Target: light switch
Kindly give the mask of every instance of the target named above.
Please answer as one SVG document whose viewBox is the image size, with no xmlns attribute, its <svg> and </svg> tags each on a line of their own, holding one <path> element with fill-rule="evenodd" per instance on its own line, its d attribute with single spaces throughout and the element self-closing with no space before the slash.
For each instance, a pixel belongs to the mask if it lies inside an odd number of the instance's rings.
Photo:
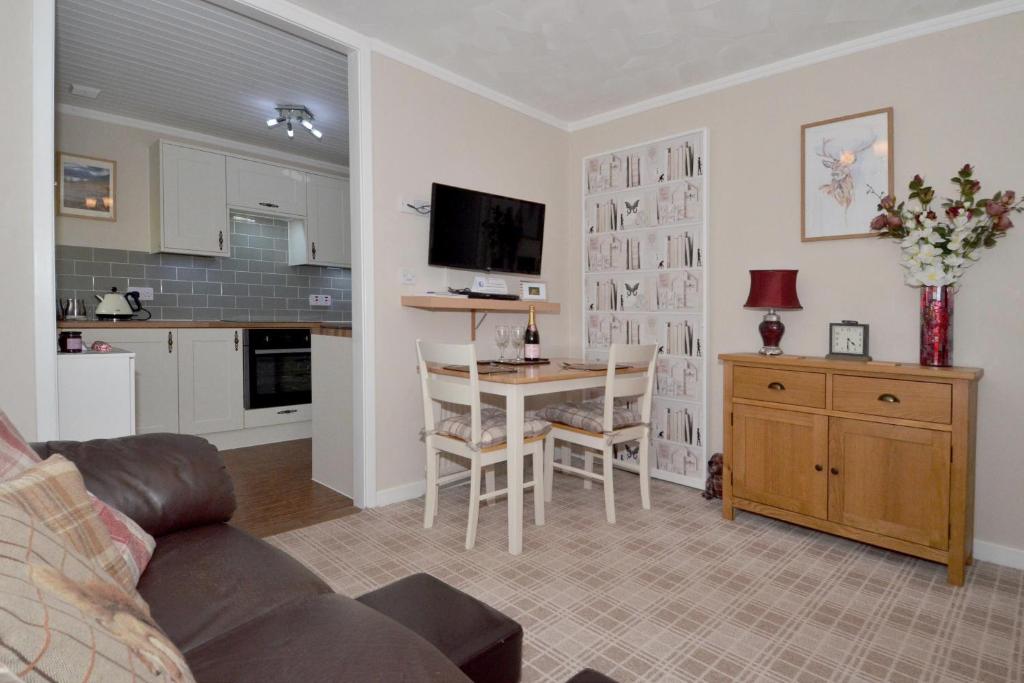
<svg viewBox="0 0 1024 683">
<path fill-rule="evenodd" d="M 409 269 L 402 269 L 400 272 L 400 281 L 402 285 L 415 285 L 416 281 L 416 276 L 415 272 Z"/>
</svg>

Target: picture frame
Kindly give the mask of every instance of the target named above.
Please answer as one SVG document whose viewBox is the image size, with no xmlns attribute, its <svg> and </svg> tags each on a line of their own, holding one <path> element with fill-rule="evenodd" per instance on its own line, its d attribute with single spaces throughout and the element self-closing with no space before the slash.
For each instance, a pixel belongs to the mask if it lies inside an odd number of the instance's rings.
<svg viewBox="0 0 1024 683">
<path fill-rule="evenodd" d="M 868 229 L 870 221 L 877 213 L 878 195 L 892 194 L 894 189 L 893 124 L 893 107 L 888 107 L 804 124 L 801 129 L 801 242 L 871 237 L 877 235 Z"/>
<path fill-rule="evenodd" d="M 545 301 L 547 298 L 546 283 L 534 281 L 521 281 L 521 290 L 520 299 L 528 301 Z"/>
<path fill-rule="evenodd" d="M 116 161 L 99 159 L 60 152 L 57 158 L 57 173 L 56 202 L 58 215 L 97 220 L 116 221 L 117 198 L 116 193 Z"/>
</svg>

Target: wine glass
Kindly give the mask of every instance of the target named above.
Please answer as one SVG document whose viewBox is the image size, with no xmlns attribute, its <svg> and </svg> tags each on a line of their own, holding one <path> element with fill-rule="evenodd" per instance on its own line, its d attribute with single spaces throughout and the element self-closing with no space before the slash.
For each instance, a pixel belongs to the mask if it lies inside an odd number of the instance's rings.
<svg viewBox="0 0 1024 683">
<path fill-rule="evenodd" d="M 499 360 L 504 360 L 504 353 L 510 341 L 510 330 L 508 326 L 500 325 L 495 328 L 495 342 L 499 349 Z"/>
<path fill-rule="evenodd" d="M 513 325 L 510 332 L 511 336 L 511 341 L 516 353 L 515 361 L 522 361 L 522 351 L 524 344 L 525 329 L 523 325 Z"/>
</svg>

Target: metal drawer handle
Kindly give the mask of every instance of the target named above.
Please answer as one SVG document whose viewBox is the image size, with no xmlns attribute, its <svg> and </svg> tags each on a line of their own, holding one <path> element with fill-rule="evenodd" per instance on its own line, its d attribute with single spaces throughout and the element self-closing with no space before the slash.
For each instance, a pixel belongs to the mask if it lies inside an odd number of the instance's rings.
<svg viewBox="0 0 1024 683">
<path fill-rule="evenodd" d="M 168 331 L 168 337 L 167 341 L 168 353 L 173 353 L 173 331 Z"/>
<path fill-rule="evenodd" d="M 239 334 L 237 330 L 234 333 L 234 347 L 235 351 L 239 351 Z"/>
<path fill-rule="evenodd" d="M 768 384 L 768 388 L 773 390 L 780 391 L 784 391 L 785 387 L 782 383 L 774 381 Z"/>
<path fill-rule="evenodd" d="M 224 237 L 223 230 L 219 231 L 218 239 L 219 249 L 223 251 L 224 245 Z"/>
<path fill-rule="evenodd" d="M 277 411 L 277 414 L 282 415 L 297 413 L 299 411 L 296 409 L 287 409 L 283 410 Z"/>
<path fill-rule="evenodd" d="M 888 403 L 895 404 L 900 403 L 900 399 L 896 396 L 892 394 L 888 393 L 884 393 L 879 395 L 877 400 Z"/>
<path fill-rule="evenodd" d="M 259 202 L 259 205 L 262 206 L 270 208 L 279 208 L 279 205 L 274 203 L 268 202 Z"/>
</svg>

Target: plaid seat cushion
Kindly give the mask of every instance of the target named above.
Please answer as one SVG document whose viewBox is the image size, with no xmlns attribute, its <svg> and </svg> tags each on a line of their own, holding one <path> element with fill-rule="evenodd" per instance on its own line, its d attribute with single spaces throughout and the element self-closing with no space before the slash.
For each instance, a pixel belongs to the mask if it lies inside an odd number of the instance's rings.
<svg viewBox="0 0 1024 683">
<path fill-rule="evenodd" d="M 505 443 L 507 432 L 506 412 L 498 408 L 484 407 L 481 410 L 481 447 L 489 447 Z M 436 426 L 435 431 L 439 434 L 451 436 L 470 443 L 472 438 L 471 427 L 471 417 L 468 413 L 443 419 Z M 524 438 L 531 438 L 545 435 L 551 428 L 550 423 L 540 417 L 528 414 L 524 422 Z"/>
<path fill-rule="evenodd" d="M 155 539 L 130 518 L 97 498 L 90 493 L 89 497 L 96 512 L 110 534 L 113 544 L 124 560 L 130 573 L 133 586 L 137 584 L 155 550 Z M 0 411 L 0 482 L 17 476 L 42 461 L 17 430 L 3 411 Z"/>
<path fill-rule="evenodd" d="M 540 410 L 538 415 L 551 422 L 562 424 L 575 428 L 596 433 L 604 432 L 603 421 L 604 399 L 599 398 L 580 402 L 569 402 L 552 405 Z M 613 430 L 619 429 L 641 423 L 642 419 L 640 413 L 636 408 L 636 401 L 615 400 L 613 408 Z"/>
<path fill-rule="evenodd" d="M 0 612 L 0 681 L 92 681 L 108 683 L 178 682 L 187 683 L 194 680 L 180 652 L 154 622 L 144 601 L 123 588 L 103 568 L 76 551 L 64 538 L 4 495 L 0 499 L 0 582 L 3 608 Z"/>
</svg>

